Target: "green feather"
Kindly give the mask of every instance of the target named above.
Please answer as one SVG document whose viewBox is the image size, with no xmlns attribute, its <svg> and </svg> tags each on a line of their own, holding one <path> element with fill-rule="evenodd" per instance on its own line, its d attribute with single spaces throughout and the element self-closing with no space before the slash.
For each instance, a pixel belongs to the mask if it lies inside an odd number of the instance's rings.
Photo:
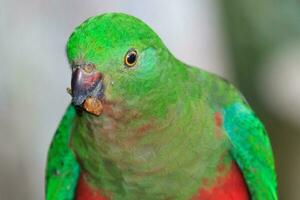
<svg viewBox="0 0 300 200">
<path fill-rule="evenodd" d="M 242 171 L 251 193 L 253 200 L 258 200 L 262 199 L 267 200 L 277 200 L 277 193 L 276 188 L 277 188 L 273 157 L 270 143 L 263 125 L 247 105 L 239 103 L 236 103 L 224 109 L 225 124 L 224 125 L 232 143 L 231 153 L 239 165 Z"/>
<path fill-rule="evenodd" d="M 48 154 L 48 159 L 46 173 L 46 200 L 71 200 L 74 198 L 74 194 L 75 188 L 77 184 L 77 180 L 79 175 L 79 166 L 77 162 L 73 153 L 69 147 L 69 142 L 71 131 L 73 125 L 73 121 L 75 114 L 75 110 L 73 106 L 69 106 L 64 116 L 61 121 L 52 141 Z"/>
<path fill-rule="evenodd" d="M 141 21 L 131 16 L 118 13 L 110 13 L 90 18 L 77 28 L 70 37 L 67 46 L 67 54 L 70 62 L 93 63 L 104 76 L 105 93 L 104 110 L 103 114 L 98 117 L 85 112 L 80 115 L 75 114 L 74 108 L 70 108 L 63 120 L 58 131 L 64 134 L 63 140 L 55 137 L 49 153 L 47 197 L 53 195 L 61 195 L 58 199 L 71 199 L 74 192 L 79 171 L 79 167 L 69 147 L 69 142 L 80 164 L 80 168 L 89 184 L 116 200 L 129 200 L 142 199 L 146 200 L 175 199 L 181 200 L 190 199 L 201 188 L 210 189 L 218 177 L 225 176 L 229 169 L 232 160 L 236 160 L 242 170 L 253 199 L 276 199 L 276 181 L 271 147 L 266 136 L 262 125 L 246 106 L 236 106 L 244 104 L 244 99 L 236 89 L 228 82 L 213 74 L 187 65 L 176 59 L 168 50 L 157 35 L 146 25 Z M 134 47 L 138 53 L 138 59 L 136 65 L 129 69 L 124 64 L 124 57 L 127 51 Z M 223 113 L 225 122 L 223 127 L 217 127 L 215 121 L 216 112 Z M 67 176 L 55 176 L 55 170 L 63 170 Z M 220 164 L 226 167 L 224 172 L 218 172 L 217 168 Z M 66 168 L 58 165 L 60 159 L 67 162 Z M 66 187 L 70 184 L 71 190 L 67 192 Z M 255 172 L 262 169 L 264 175 Z"/>
</svg>

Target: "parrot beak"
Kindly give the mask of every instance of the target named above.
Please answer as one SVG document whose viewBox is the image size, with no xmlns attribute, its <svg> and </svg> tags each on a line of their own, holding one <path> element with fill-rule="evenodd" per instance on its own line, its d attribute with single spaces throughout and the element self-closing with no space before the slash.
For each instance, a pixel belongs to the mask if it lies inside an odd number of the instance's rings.
<svg viewBox="0 0 300 200">
<path fill-rule="evenodd" d="M 102 80 L 103 76 L 100 72 L 96 70 L 95 66 L 91 64 L 84 64 L 78 66 L 74 68 L 72 75 L 71 84 L 71 89 L 69 89 L 72 97 L 72 102 L 75 106 L 82 107 L 88 112 L 98 116 L 101 114 L 103 109 L 101 101 L 104 95 L 104 86 Z"/>
</svg>

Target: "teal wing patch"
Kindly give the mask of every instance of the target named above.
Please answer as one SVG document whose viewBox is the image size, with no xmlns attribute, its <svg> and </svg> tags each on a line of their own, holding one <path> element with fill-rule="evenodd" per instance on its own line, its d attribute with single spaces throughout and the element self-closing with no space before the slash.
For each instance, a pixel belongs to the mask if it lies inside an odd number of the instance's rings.
<svg viewBox="0 0 300 200">
<path fill-rule="evenodd" d="M 274 162 L 271 145 L 263 125 L 248 106 L 242 103 L 237 103 L 228 107 L 223 111 L 224 119 L 224 127 L 231 141 L 232 145 L 231 153 L 238 164 L 242 172 L 247 184 L 253 200 L 277 200 L 277 186 Z"/>
<path fill-rule="evenodd" d="M 46 174 L 46 200 L 69 200 L 73 199 L 77 182 L 79 175 L 79 166 L 73 153 L 69 147 L 69 143 L 70 135 L 74 117 L 76 114 L 74 107 L 70 105 L 67 110 L 61 121 L 52 141 L 51 145 L 48 152 L 48 156 Z"/>
</svg>

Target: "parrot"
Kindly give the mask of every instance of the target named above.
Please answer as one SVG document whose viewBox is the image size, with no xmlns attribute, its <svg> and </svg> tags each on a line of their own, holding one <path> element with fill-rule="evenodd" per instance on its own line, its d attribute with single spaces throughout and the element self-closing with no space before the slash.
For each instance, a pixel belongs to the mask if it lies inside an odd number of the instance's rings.
<svg viewBox="0 0 300 200">
<path fill-rule="evenodd" d="M 251 200 L 277 200 L 277 181 L 274 158 L 270 141 L 264 125 L 256 115 L 239 90 L 228 81 L 215 74 L 180 61 L 171 53 L 161 39 L 145 22 L 131 15 L 113 12 L 101 14 L 89 18 L 77 27 L 69 37 L 66 47 L 66 53 L 71 69 L 71 87 L 66 90 L 71 96 L 71 100 L 51 142 L 48 152 L 45 182 L 45 199 L 50 200 Z"/>
</svg>

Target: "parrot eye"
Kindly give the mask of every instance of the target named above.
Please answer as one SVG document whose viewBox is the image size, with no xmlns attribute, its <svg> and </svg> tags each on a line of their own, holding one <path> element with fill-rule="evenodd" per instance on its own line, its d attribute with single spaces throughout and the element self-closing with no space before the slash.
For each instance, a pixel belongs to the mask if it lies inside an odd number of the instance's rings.
<svg viewBox="0 0 300 200">
<path fill-rule="evenodd" d="M 130 49 L 126 54 L 124 60 L 125 65 L 128 67 L 133 67 L 136 63 L 138 55 L 137 56 L 137 51 L 134 49 Z"/>
</svg>

